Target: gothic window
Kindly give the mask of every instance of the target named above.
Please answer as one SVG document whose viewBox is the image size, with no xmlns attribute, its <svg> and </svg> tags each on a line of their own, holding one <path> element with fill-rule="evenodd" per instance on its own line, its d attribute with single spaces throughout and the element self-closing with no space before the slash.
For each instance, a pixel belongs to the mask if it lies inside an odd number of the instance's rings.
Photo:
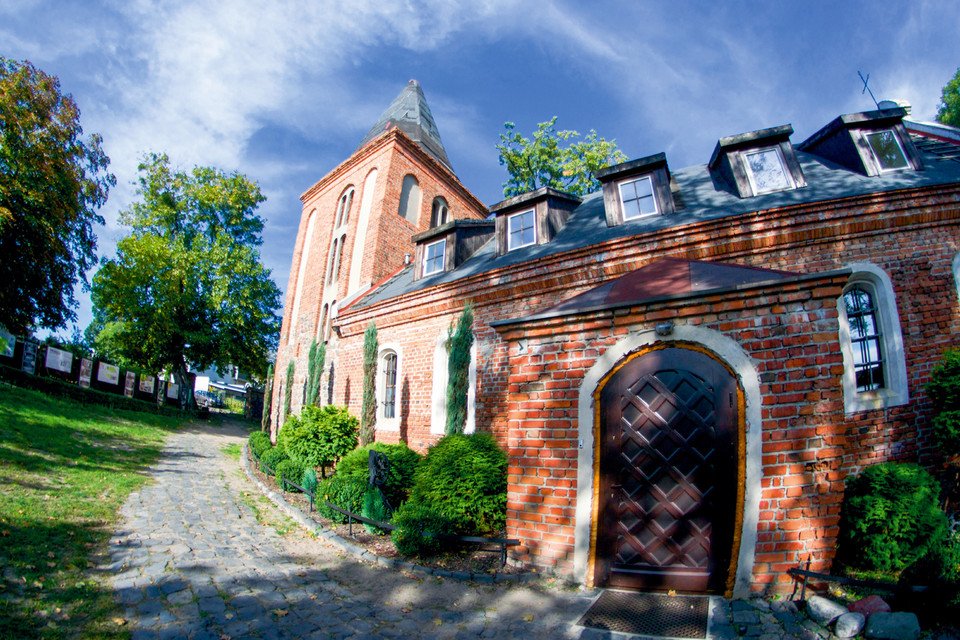
<svg viewBox="0 0 960 640">
<path fill-rule="evenodd" d="M 445 434 L 447 412 L 447 385 L 449 377 L 449 334 L 445 327 L 438 336 L 434 352 L 431 392 L 431 413 L 430 434 Z M 475 339 L 470 350 L 469 383 L 467 409 L 467 418 L 463 433 L 469 434 L 474 432 L 476 428 L 476 395 L 478 346 Z"/>
<path fill-rule="evenodd" d="M 418 222 L 418 217 L 421 201 L 420 187 L 416 178 L 412 175 L 408 174 L 403 178 L 398 214 L 412 224 L 416 226 Z"/>
<path fill-rule="evenodd" d="M 344 224 L 347 224 L 349 220 L 349 214 L 354 194 L 354 189 L 351 187 L 339 198 L 336 216 L 336 227 L 339 227 Z"/>
<path fill-rule="evenodd" d="M 381 356 L 380 371 L 381 369 L 381 416 L 386 419 L 391 419 L 396 418 L 397 356 L 394 351 L 385 351 Z"/>
<path fill-rule="evenodd" d="M 306 276 L 306 271 L 312 240 L 312 236 L 316 220 L 316 210 L 312 210 L 310 214 L 306 232 L 300 254 L 300 258 L 295 291 L 293 301 L 293 306 L 290 321 L 290 325 L 291 329 L 288 329 L 288 340 L 292 339 L 295 331 L 292 329 L 297 327 L 299 323 L 299 310 L 303 287 L 303 283 Z"/>
<path fill-rule="evenodd" d="M 339 246 L 337 254 L 335 260 L 335 265 L 333 271 L 333 278 L 335 282 L 339 280 L 341 261 L 342 263 L 342 256 L 346 238 L 346 236 L 344 233 L 339 240 Z"/>
<path fill-rule="evenodd" d="M 883 338 L 873 293 L 862 284 L 858 283 L 846 290 L 843 295 L 855 370 L 856 388 L 858 392 L 871 391 L 885 387 L 884 374 Z"/>
<path fill-rule="evenodd" d="M 335 239 L 330 253 L 328 261 L 327 274 L 327 284 L 330 284 L 333 280 L 333 276 L 334 266 L 337 262 L 338 246 L 338 240 L 340 239 Z"/>
<path fill-rule="evenodd" d="M 328 337 L 327 334 L 326 327 L 328 311 L 328 305 L 324 303 L 323 307 L 320 322 L 318 326 L 317 334 L 321 341 L 325 341 Z"/>
<path fill-rule="evenodd" d="M 433 201 L 431 213 L 431 228 L 439 226 L 446 223 L 448 218 L 448 206 L 445 200 L 441 197 L 437 197 Z"/>
</svg>

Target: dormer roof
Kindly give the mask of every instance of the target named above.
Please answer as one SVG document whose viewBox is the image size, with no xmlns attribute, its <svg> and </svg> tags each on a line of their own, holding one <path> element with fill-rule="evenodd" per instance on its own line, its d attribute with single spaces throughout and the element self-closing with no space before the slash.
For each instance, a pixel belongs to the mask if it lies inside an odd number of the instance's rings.
<svg viewBox="0 0 960 640">
<path fill-rule="evenodd" d="M 385 132 L 395 127 L 399 129 L 418 144 L 425 151 L 452 172 L 453 171 L 441 140 L 440 135 L 420 84 L 412 78 L 400 93 L 381 115 L 360 143 L 358 150 Z"/>
</svg>

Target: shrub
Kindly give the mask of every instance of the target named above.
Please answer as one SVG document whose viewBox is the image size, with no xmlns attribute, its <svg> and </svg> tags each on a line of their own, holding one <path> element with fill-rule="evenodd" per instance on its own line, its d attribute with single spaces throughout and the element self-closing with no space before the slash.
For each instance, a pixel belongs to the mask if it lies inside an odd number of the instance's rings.
<svg viewBox="0 0 960 640">
<path fill-rule="evenodd" d="M 494 533 L 500 531 L 505 523 L 507 476 L 507 456 L 496 444 L 492 436 L 484 432 L 470 435 L 447 435 L 432 446 L 416 471 L 414 487 L 402 511 L 410 507 L 420 509 L 429 508 L 448 520 L 451 528 L 447 533 L 470 535 Z"/>
<path fill-rule="evenodd" d="M 344 456 L 337 466 L 336 475 L 347 475 L 361 478 L 364 482 L 368 481 L 369 473 L 368 469 L 369 451 L 375 450 L 385 454 L 389 461 L 389 468 L 388 477 L 383 489 L 392 508 L 397 509 L 407 498 L 413 486 L 416 470 L 422 459 L 421 455 L 411 449 L 404 443 L 394 444 L 378 443 L 370 445 L 353 450 Z"/>
<path fill-rule="evenodd" d="M 280 462 L 289 458 L 288 457 L 285 452 L 277 448 L 273 448 L 264 452 L 260 459 L 261 471 L 270 475 L 274 475 Z"/>
<path fill-rule="evenodd" d="M 391 516 L 390 510 L 384 502 L 383 497 L 379 489 L 368 485 L 364 494 L 363 504 L 361 515 L 367 518 L 380 522 L 388 522 Z M 368 532 L 382 535 L 386 533 L 385 529 L 364 523 L 364 527 Z"/>
<path fill-rule="evenodd" d="M 303 466 L 298 462 L 288 458 L 279 462 L 275 470 L 275 474 L 278 483 L 284 490 L 297 491 L 292 487 L 288 488 L 284 486 L 283 479 L 299 484 L 302 478 L 304 470 Z"/>
<path fill-rule="evenodd" d="M 935 544 L 921 557 L 903 571 L 900 577 L 900 585 L 915 586 L 921 585 L 933 587 L 924 592 L 912 595 L 915 600 L 914 604 L 918 610 L 939 612 L 944 616 L 944 620 L 956 620 L 960 610 L 960 533 L 953 532 Z"/>
<path fill-rule="evenodd" d="M 438 537 L 451 529 L 452 524 L 450 520 L 431 508 L 424 506 L 407 504 L 394 516 L 394 523 L 398 528 L 392 532 L 391 538 L 400 553 L 407 556 L 428 556 L 433 555 L 439 551 L 442 545 L 442 540 Z"/>
<path fill-rule="evenodd" d="M 269 435 L 263 432 L 254 432 L 249 436 L 248 443 L 250 449 L 258 459 L 266 451 L 272 447 Z"/>
<path fill-rule="evenodd" d="M 335 522 L 340 523 L 347 523 L 347 517 L 327 507 L 323 502 L 328 502 L 353 513 L 361 513 L 364 497 L 367 487 L 366 480 L 350 476 L 339 476 L 335 475 L 319 484 L 317 491 L 318 510 L 322 515 Z"/>
<path fill-rule="evenodd" d="M 362 400 L 360 430 L 360 445 L 365 446 L 373 442 L 376 417 L 376 396 L 375 385 L 377 366 L 378 340 L 375 323 L 371 322 L 366 328 L 364 336 L 362 375 Z"/>
<path fill-rule="evenodd" d="M 960 454 L 960 349 L 951 349 L 946 351 L 931 373 L 930 380 L 926 387 L 928 395 L 937 414 L 933 421 L 933 436 L 936 444 L 947 457 Z"/>
<path fill-rule="evenodd" d="M 449 332 L 448 382 L 446 393 L 447 403 L 447 418 L 445 428 L 447 434 L 462 434 L 466 424 L 468 409 L 469 373 L 471 357 L 470 352 L 473 341 L 473 309 L 472 304 L 468 302 L 465 306 L 455 325 L 451 325 Z"/>
<path fill-rule="evenodd" d="M 898 463 L 885 463 L 868 467 L 858 476 L 848 479 L 842 509 L 839 549 L 842 560 L 850 566 L 868 570 L 899 571 L 927 552 L 929 548 L 943 539 L 946 531 L 946 518 L 938 504 L 940 486 L 934 477 L 916 464 Z"/>
<path fill-rule="evenodd" d="M 316 496 L 316 492 L 318 483 L 315 469 L 311 468 L 305 468 L 301 478 L 301 484 L 307 492 L 312 493 Z"/>
<path fill-rule="evenodd" d="M 306 406 L 289 434 L 284 436 L 284 447 L 290 457 L 299 461 L 306 467 L 324 467 L 337 461 L 357 446 L 357 419 L 349 414 L 346 407 L 329 405 L 322 408 Z"/>
<path fill-rule="evenodd" d="M 302 425 L 302 423 L 298 416 L 290 414 L 281 426 L 277 434 L 277 448 L 287 452 L 289 456 L 288 446 L 290 439 L 294 431 Z"/>
</svg>

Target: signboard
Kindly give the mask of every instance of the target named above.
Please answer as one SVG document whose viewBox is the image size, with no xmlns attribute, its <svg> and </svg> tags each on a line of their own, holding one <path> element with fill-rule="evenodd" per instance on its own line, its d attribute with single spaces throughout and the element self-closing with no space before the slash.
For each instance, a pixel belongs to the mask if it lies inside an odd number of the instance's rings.
<svg viewBox="0 0 960 640">
<path fill-rule="evenodd" d="M 124 395 L 131 398 L 133 397 L 135 388 L 136 380 L 136 373 L 129 371 L 126 373 L 124 389 Z"/>
<path fill-rule="evenodd" d="M 115 385 L 119 383 L 119 367 L 115 365 L 112 365 L 102 362 L 99 364 L 97 377 L 98 381 Z"/>
<path fill-rule="evenodd" d="M 153 393 L 154 389 L 154 382 L 155 380 L 153 376 L 146 375 L 142 375 L 139 384 L 139 390 L 144 393 Z"/>
<path fill-rule="evenodd" d="M 10 358 L 14 356 L 16 341 L 16 337 L 9 333 L 4 327 L 0 326 L 0 335 L 6 342 L 6 350 L 0 353 L 0 355 Z"/>
<path fill-rule="evenodd" d="M 80 386 L 85 388 L 89 387 L 91 382 L 93 361 L 82 357 L 78 382 Z"/>
<path fill-rule="evenodd" d="M 177 399 L 178 397 L 179 388 L 177 384 L 173 383 L 169 383 L 167 389 L 167 398 L 173 399 Z"/>
<path fill-rule="evenodd" d="M 45 362 L 46 368 L 68 373 L 71 371 L 73 355 L 69 352 L 49 346 L 47 348 Z"/>
<path fill-rule="evenodd" d="M 28 341 L 24 343 L 24 349 L 22 359 L 22 370 L 27 373 L 34 374 L 36 370 L 36 362 L 38 354 L 38 343 Z"/>
</svg>

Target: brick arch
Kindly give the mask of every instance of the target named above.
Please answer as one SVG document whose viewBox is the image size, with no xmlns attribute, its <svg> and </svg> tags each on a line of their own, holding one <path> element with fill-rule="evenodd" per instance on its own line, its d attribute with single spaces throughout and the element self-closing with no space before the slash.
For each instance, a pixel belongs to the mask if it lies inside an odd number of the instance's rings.
<svg viewBox="0 0 960 640">
<path fill-rule="evenodd" d="M 604 352 L 586 374 L 580 388 L 578 402 L 578 423 L 580 447 L 578 453 L 577 502 L 575 523 L 574 578 L 582 584 L 588 581 L 595 502 L 595 445 L 598 426 L 595 397 L 611 373 L 630 355 L 664 343 L 683 342 L 702 347 L 734 373 L 744 396 L 745 444 L 745 486 L 740 530 L 734 533 L 740 538 L 739 551 L 733 550 L 737 561 L 733 592 L 734 597 L 749 596 L 756 550 L 762 475 L 761 462 L 762 433 L 761 426 L 761 399 L 758 373 L 750 358 L 735 341 L 713 330 L 701 327 L 680 325 L 675 327 L 671 335 L 663 337 L 651 330 L 630 334 Z"/>
</svg>

